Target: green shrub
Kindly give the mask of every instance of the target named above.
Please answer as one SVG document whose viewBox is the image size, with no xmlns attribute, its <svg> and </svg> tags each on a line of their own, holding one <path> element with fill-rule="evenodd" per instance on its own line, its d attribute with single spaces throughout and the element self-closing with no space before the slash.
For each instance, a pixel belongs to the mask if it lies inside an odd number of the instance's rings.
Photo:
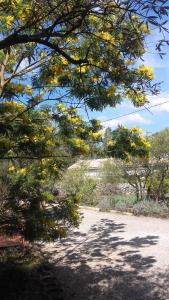
<svg viewBox="0 0 169 300">
<path fill-rule="evenodd" d="M 96 185 L 96 181 L 91 178 L 85 178 L 85 179 L 82 186 L 81 185 L 80 194 L 81 204 L 90 205 L 92 205 L 93 206 L 97 204 L 97 196 Z"/>
<path fill-rule="evenodd" d="M 100 196 L 99 207 L 101 211 L 108 211 L 112 209 L 118 210 L 121 211 L 127 211 L 131 210 L 134 204 L 135 202 L 136 204 L 136 197 L 132 195 L 126 195 L 128 196 L 122 195 L 115 195 L 111 197 L 105 197 L 107 196 L 101 197 Z"/>
<path fill-rule="evenodd" d="M 146 200 L 138 202 L 136 196 L 131 194 L 129 195 L 124 195 L 112 194 L 116 192 L 114 186 L 110 185 L 101 184 L 92 178 L 85 175 L 86 169 L 83 164 L 81 167 L 75 170 L 68 170 L 64 175 L 61 182 L 60 186 L 62 191 L 68 195 L 73 194 L 78 196 L 82 205 L 94 206 L 98 206 L 100 210 L 104 212 L 112 210 L 117 210 L 123 212 L 131 212 L 137 215 L 139 215 L 165 217 L 169 216 L 169 209 L 166 204 L 161 203 L 153 201 Z"/>
<path fill-rule="evenodd" d="M 131 206 L 137 202 L 136 196 L 134 195 L 116 195 L 113 197 L 115 204 L 115 206 L 120 203 L 125 203 L 129 206 L 131 207 Z"/>
<path fill-rule="evenodd" d="M 87 177 L 85 173 L 86 171 L 86 167 L 84 163 L 82 166 L 76 169 L 68 169 L 67 171 L 63 176 L 59 187 L 61 192 L 66 194 L 67 195 L 78 195 L 79 200 L 80 198 L 80 203 L 84 205 L 92 205 L 92 206 L 97 204 L 97 193 L 96 189 L 97 181 L 90 177 Z"/>
<path fill-rule="evenodd" d="M 104 196 L 103 196 L 101 197 L 100 197 L 99 201 L 98 206 L 100 210 L 100 211 L 104 212 L 109 211 L 112 209 L 113 209 L 113 204 L 112 199 Z"/>
<path fill-rule="evenodd" d="M 118 197 L 118 195 L 114 197 L 115 205 L 115 209 L 121 211 L 131 211 L 133 206 L 136 202 L 137 200 L 135 196 L 131 195 L 126 195 L 128 196 L 123 195 L 119 195 Z"/>
<path fill-rule="evenodd" d="M 169 216 L 169 209 L 165 204 L 154 201 L 146 200 L 142 201 L 141 201 L 135 204 L 134 204 L 133 208 L 133 212 L 136 216 L 137 215 L 154 216 L 165 217 Z"/>
<path fill-rule="evenodd" d="M 136 197 L 130 195 L 130 196 L 117 195 L 111 198 L 109 197 L 101 197 L 98 205 L 100 209 L 100 211 L 109 211 L 114 209 L 119 211 L 126 212 L 131 212 L 136 215 L 152 216 L 163 217 L 169 217 L 169 209 L 166 204 L 160 203 L 153 201 L 146 200 L 137 202 Z"/>
</svg>

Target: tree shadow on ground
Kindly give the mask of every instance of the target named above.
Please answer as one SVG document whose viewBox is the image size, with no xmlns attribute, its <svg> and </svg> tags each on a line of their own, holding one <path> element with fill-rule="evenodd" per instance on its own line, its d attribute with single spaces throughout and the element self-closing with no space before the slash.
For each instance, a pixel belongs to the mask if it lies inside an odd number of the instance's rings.
<svg viewBox="0 0 169 300">
<path fill-rule="evenodd" d="M 76 231 L 71 233 L 67 238 L 57 242 L 49 247 L 41 248 L 43 253 L 46 257 L 47 263 L 40 266 L 36 272 L 35 280 L 33 286 L 37 285 L 36 293 L 28 294 L 24 292 L 13 295 L 10 290 L 10 297 L 0 297 L 0 299 L 7 300 L 25 300 L 29 299 L 34 300 L 53 300 L 133 300 L 169 300 L 169 269 L 164 271 L 153 269 L 156 259 L 152 256 L 143 256 L 141 252 L 142 248 L 152 247 L 158 243 L 158 236 L 135 237 L 129 240 L 122 235 L 125 233 L 125 224 L 121 223 L 116 223 L 107 219 L 102 219 L 99 223 L 93 226 L 87 234 Z M 3 278 L 1 277 L 1 286 L 3 283 Z"/>
<path fill-rule="evenodd" d="M 152 256 L 144 256 L 140 253 L 142 248 L 152 247 L 158 243 L 158 236 L 152 236 L 139 237 L 137 236 L 127 241 L 122 235 L 125 231 L 125 224 L 121 223 L 116 223 L 107 219 L 102 219 L 99 224 L 94 225 L 90 230 L 88 234 L 82 234 L 79 232 L 72 233 L 67 239 L 62 240 L 60 244 L 56 243 L 50 252 L 46 251 L 46 255 L 53 265 L 55 266 L 53 271 L 55 275 L 56 280 L 62 288 L 62 295 L 60 299 L 67 300 L 91 300 L 89 299 L 106 300 L 169 300 L 169 288 L 168 284 L 169 274 L 169 269 L 163 273 L 157 270 L 152 274 L 150 271 L 157 260 Z M 59 295 L 55 294 L 53 299 L 57 299 Z"/>
</svg>

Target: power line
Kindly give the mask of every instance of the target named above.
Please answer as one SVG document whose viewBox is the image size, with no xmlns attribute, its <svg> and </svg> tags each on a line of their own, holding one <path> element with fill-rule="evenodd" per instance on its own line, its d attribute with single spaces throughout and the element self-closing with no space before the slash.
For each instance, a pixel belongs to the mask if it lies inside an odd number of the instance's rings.
<svg viewBox="0 0 169 300">
<path fill-rule="evenodd" d="M 70 156 L 64 155 L 48 155 L 46 156 L 6 156 L 0 157 L 0 160 L 5 160 L 18 159 L 22 159 L 35 160 L 39 160 L 47 158 L 67 158 Z"/>
<path fill-rule="evenodd" d="M 125 116 L 131 115 L 136 113 L 139 112 L 151 109 L 151 108 L 163 105 L 164 104 L 169 103 L 169 100 L 156 104 L 152 105 L 151 106 L 136 110 L 129 113 L 123 114 L 113 118 L 111 118 L 101 122 L 101 123 L 105 123 L 109 121 L 121 118 Z"/>
</svg>

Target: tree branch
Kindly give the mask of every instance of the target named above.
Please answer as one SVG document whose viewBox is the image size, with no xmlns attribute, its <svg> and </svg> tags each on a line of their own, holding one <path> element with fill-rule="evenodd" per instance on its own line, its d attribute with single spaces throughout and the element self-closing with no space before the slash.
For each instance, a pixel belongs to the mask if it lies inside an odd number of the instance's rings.
<svg viewBox="0 0 169 300">
<path fill-rule="evenodd" d="M 45 35 L 42 33 L 43 34 L 29 35 L 25 34 L 23 35 L 19 35 L 16 33 L 15 33 L 0 41 L 0 50 L 5 49 L 14 45 L 20 44 L 24 44 L 32 42 L 43 45 L 55 51 L 64 57 L 71 63 L 75 64 L 76 65 L 88 62 L 86 58 L 77 60 L 72 58 L 72 57 L 63 50 L 56 44 L 55 44 L 41 38 Z M 47 38 L 47 33 L 46 36 Z"/>
</svg>

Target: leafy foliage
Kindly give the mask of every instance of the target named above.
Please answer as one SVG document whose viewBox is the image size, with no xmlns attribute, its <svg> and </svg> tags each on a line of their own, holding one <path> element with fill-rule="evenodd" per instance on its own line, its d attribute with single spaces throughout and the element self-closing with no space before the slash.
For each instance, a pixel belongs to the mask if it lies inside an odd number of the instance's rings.
<svg viewBox="0 0 169 300">
<path fill-rule="evenodd" d="M 57 119 L 52 117 L 50 113 L 50 107 L 39 110 L 29 110 L 25 111 L 25 105 L 12 101 L 7 101 L 0 104 L 1 122 L 1 128 L 3 129 L 1 133 L 1 158 L 7 161 L 5 172 L 2 179 L 7 181 L 7 187 L 8 191 L 4 196 L 2 200 L 1 215 L 0 225 L 4 232 L 17 233 L 21 235 L 27 240 L 31 241 L 38 240 L 52 240 L 65 235 L 68 227 L 72 225 L 77 226 L 79 222 L 79 217 L 77 212 L 78 206 L 78 199 L 75 194 L 72 194 L 63 201 L 59 202 L 51 187 L 52 183 L 59 179 L 61 175 L 61 171 L 65 166 L 70 158 L 76 154 L 82 153 L 86 153 L 90 148 L 87 143 L 87 139 L 92 141 L 92 134 L 97 132 L 98 127 L 94 121 L 89 127 L 81 118 L 77 116 L 75 109 L 70 108 L 63 114 L 63 106 L 56 107 Z M 79 129 L 84 127 L 83 136 L 80 136 Z M 80 140 L 80 146 L 76 142 Z"/>
<path fill-rule="evenodd" d="M 158 160 L 166 159 L 168 158 L 169 146 L 169 128 L 167 128 L 159 132 L 154 134 L 149 138 L 151 145 L 151 156 L 157 159 Z"/>
<path fill-rule="evenodd" d="M 97 195 L 96 197 L 97 192 L 96 189 L 97 181 L 92 178 L 86 176 L 87 168 L 87 166 L 84 161 L 84 164 L 75 169 L 68 169 L 66 173 L 64 174 L 60 183 L 60 187 L 61 193 L 66 193 L 66 195 L 76 195 L 77 198 L 78 196 L 79 202 L 80 204 L 89 205 L 89 206 L 94 205 L 96 205 L 97 201 Z"/>
<path fill-rule="evenodd" d="M 159 202 L 164 202 L 168 205 L 169 186 L 169 182 L 168 151 L 167 151 L 169 143 L 168 142 L 168 129 L 166 129 L 149 137 L 149 139 L 143 141 L 149 146 L 150 152 L 148 156 L 144 156 L 134 157 L 134 152 L 132 156 L 128 155 L 126 161 L 119 160 L 115 159 L 106 163 L 104 167 L 104 179 L 106 182 L 113 183 L 128 182 L 135 191 L 138 200 L 143 201 L 147 199 L 152 200 Z M 111 131 L 109 130 L 108 139 L 106 136 L 106 143 L 108 144 L 111 137 Z M 133 129 L 136 131 L 139 129 Z M 122 140 L 121 142 L 121 148 L 122 146 Z"/>
<path fill-rule="evenodd" d="M 146 138 L 142 136 L 142 132 L 141 130 L 137 128 L 133 128 L 130 130 L 124 127 L 120 126 L 115 130 L 110 133 L 108 141 L 107 139 L 106 142 L 106 149 L 109 155 L 118 158 L 129 160 L 130 156 L 135 156 L 144 157 L 148 156 L 150 147 L 150 144 Z"/>
<path fill-rule="evenodd" d="M 160 26 L 155 18 L 146 13 L 153 8 L 153 4 L 146 8 L 144 1 L 140 6 L 134 1 L 127 3 L 100 1 L 68 1 L 47 1 L 41 0 L 37 2 L 31 0 L 21 1 L 2 1 L 0 10 L 1 14 L 0 25 L 1 23 L 0 59 L 3 63 L 1 73 L 2 79 L 0 89 L 2 99 L 13 99 L 18 97 L 26 99 L 29 104 L 35 105 L 39 102 L 46 101 L 47 97 L 54 100 L 61 99 L 70 103 L 74 102 L 85 105 L 93 109 L 101 110 L 108 105 L 115 107 L 125 97 L 129 98 L 135 106 L 140 106 L 145 104 L 147 100 L 146 96 L 147 90 L 156 93 L 159 87 L 152 82 L 153 76 L 152 69 L 144 65 L 136 66 L 137 59 L 142 57 L 145 52 L 144 42 L 145 38 L 150 32 L 149 25 L 153 22 Z M 156 14 L 163 15 L 160 5 L 160 1 L 156 1 Z M 167 10 L 163 2 L 163 12 Z M 30 84 L 25 87 L 25 80 Z"/>
<path fill-rule="evenodd" d="M 147 15 L 150 9 L 144 4 L 139 8 L 136 2 L 130 4 L 102 1 L 60 1 L 6 0 L 0 2 L 0 118 L 0 159 L 6 162 L 6 179 L 8 190 L 2 202 L 3 217 L 0 221 L 1 228 L 7 231 L 16 231 L 28 240 L 52 240 L 60 236 L 64 236 L 70 225 L 78 226 L 79 222 L 78 209 L 78 196 L 71 192 L 65 201 L 58 201 L 51 186 L 58 180 L 65 165 L 77 155 L 88 155 L 93 145 L 98 144 L 102 141 L 101 127 L 98 121 L 92 120 L 87 124 L 78 114 L 77 108 L 101 110 L 108 105 L 114 107 L 125 98 L 129 98 L 135 106 L 140 106 L 145 104 L 147 100 L 146 96 L 147 92 L 158 93 L 158 86 L 153 81 L 153 70 L 144 65 L 138 66 L 135 62 L 145 54 L 145 38 L 150 32 L 149 25 L 153 23 L 162 29 L 162 25 L 156 23 L 153 17 Z M 129 154 L 142 156 L 148 154 L 148 145 L 140 133 L 123 128 L 119 128 L 114 132 L 107 148 L 110 155 L 127 159 Z M 160 9 L 162 4 L 158 0 L 155 13 L 162 18 L 167 9 L 163 2 L 163 13 Z M 49 106 L 49 101 L 53 101 L 53 105 Z M 47 107 L 41 107 L 45 102 Z M 155 10 L 152 3 L 151 9 Z"/>
</svg>

